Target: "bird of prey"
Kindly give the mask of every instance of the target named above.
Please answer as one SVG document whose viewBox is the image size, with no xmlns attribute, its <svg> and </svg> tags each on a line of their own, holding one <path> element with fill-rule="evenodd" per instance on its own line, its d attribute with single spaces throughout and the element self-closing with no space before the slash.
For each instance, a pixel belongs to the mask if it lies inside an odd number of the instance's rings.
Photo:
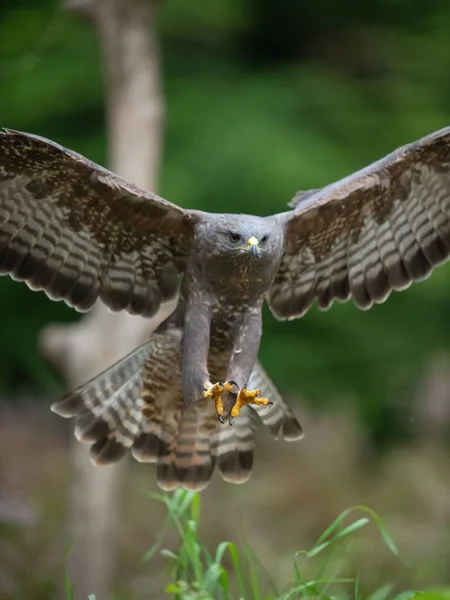
<svg viewBox="0 0 450 600">
<path fill-rule="evenodd" d="M 164 488 L 202 489 L 209 482 L 216 464 L 225 480 L 243 483 L 251 473 L 253 457 L 253 417 L 256 413 L 274 434 L 292 440 L 300 438 L 303 430 L 279 396 L 257 360 L 261 334 L 261 312 L 265 299 L 276 319 L 292 319 L 304 315 L 315 300 L 322 310 L 351 298 L 361 310 L 384 301 L 392 290 L 401 290 L 427 275 L 450 256 L 450 126 L 400 148 L 361 171 L 323 188 L 297 193 L 288 211 L 267 217 L 186 210 L 132 184 L 74 152 L 41 137 L 8 130 L 0 131 L 0 271 L 84 312 L 99 299 L 112 310 L 150 317 L 156 313 L 162 303 L 178 297 L 176 310 L 140 348 L 51 407 L 63 417 L 75 417 L 77 439 L 91 444 L 91 456 L 97 464 L 119 460 L 129 449 L 139 461 L 156 462 L 158 483 Z M 233 427 L 220 423 L 233 419 Z"/>
</svg>

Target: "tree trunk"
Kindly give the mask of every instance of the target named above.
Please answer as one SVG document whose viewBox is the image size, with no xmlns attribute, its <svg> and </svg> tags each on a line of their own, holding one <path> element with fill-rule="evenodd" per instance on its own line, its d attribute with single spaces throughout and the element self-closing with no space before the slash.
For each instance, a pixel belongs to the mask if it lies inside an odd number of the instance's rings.
<svg viewBox="0 0 450 600">
<path fill-rule="evenodd" d="M 99 35 L 106 91 L 107 119 L 109 146 L 109 167 L 129 181 L 155 191 L 162 141 L 163 107 L 160 85 L 158 49 L 155 32 L 155 13 L 158 3 L 154 0 L 73 0 L 65 6 L 83 13 L 92 21 Z M 69 577 L 75 588 L 76 599 L 87 598 L 89 594 L 95 594 L 100 599 L 106 599 L 111 591 L 115 557 L 114 531 L 120 521 L 117 502 L 119 487 L 126 461 L 114 466 L 96 468 L 91 465 L 86 448 L 74 440 L 72 452 L 73 480 L 70 498 L 70 535 L 74 543 L 68 558 Z M 42 331 L 41 344 L 42 351 L 66 376 L 68 386 L 72 388 L 87 380 L 123 356 L 146 338 L 174 308 L 174 302 L 164 306 L 153 319 L 147 320 L 122 313 L 113 315 L 100 303 L 79 322 L 69 325 L 50 325 Z"/>
</svg>

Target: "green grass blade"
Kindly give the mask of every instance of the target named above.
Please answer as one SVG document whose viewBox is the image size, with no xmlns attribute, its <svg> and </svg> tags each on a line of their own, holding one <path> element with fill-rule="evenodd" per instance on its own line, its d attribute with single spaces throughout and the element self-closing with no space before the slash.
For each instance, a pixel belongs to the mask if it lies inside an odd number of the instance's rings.
<svg viewBox="0 0 450 600">
<path fill-rule="evenodd" d="M 228 573 L 224 567 L 222 567 L 221 570 L 220 576 L 220 580 L 221 588 L 224 594 L 224 600 L 232 599 L 231 598 L 230 593 L 230 589 Z"/>
<path fill-rule="evenodd" d="M 314 579 L 303 584 L 296 586 L 289 591 L 289 593 L 296 592 L 304 592 L 310 590 L 310 588 L 323 585 L 347 584 L 349 583 L 354 584 L 354 578 L 322 578 L 320 579 Z"/>
<path fill-rule="evenodd" d="M 220 564 L 213 563 L 206 571 L 203 577 L 202 585 L 202 589 L 210 594 L 214 594 L 219 586 L 220 580 L 223 568 Z"/>
<path fill-rule="evenodd" d="M 315 556 L 321 552 L 332 544 L 341 539 L 353 533 L 358 530 L 367 525 L 370 521 L 367 517 L 363 517 L 352 523 L 336 533 L 329 540 L 325 541 L 318 545 L 308 552 L 308 557 L 310 558 Z"/>
<path fill-rule="evenodd" d="M 248 577 L 253 600 L 261 600 L 262 597 L 259 582 L 258 572 L 255 566 L 255 556 L 250 547 L 247 544 L 244 548 L 244 552 L 248 571 Z"/>
<path fill-rule="evenodd" d="M 366 506 L 356 506 L 355 508 L 365 512 L 370 515 L 373 520 L 376 524 L 385 543 L 385 544 L 392 554 L 398 558 L 400 558 L 399 552 L 397 548 L 393 539 L 387 530 L 381 517 L 372 509 Z"/>
<path fill-rule="evenodd" d="M 74 586 L 71 584 L 67 568 L 67 560 L 70 553 L 72 549 L 74 542 L 73 537 L 68 543 L 64 558 L 64 587 L 67 599 L 68 600 L 74 600 Z"/>
<path fill-rule="evenodd" d="M 237 548 L 235 544 L 230 542 L 228 545 L 228 549 L 231 556 L 237 581 L 240 597 L 247 599 L 247 594 L 245 582 L 242 571 L 238 552 Z"/>
<path fill-rule="evenodd" d="M 314 556 L 320 552 L 329 545 L 328 542 L 337 537 L 341 537 L 350 533 L 366 525 L 363 518 L 346 527 L 341 532 L 339 529 L 342 525 L 344 520 L 354 511 L 360 511 L 366 513 L 374 522 L 379 530 L 385 544 L 392 554 L 399 558 L 399 552 L 392 538 L 387 530 L 381 517 L 372 509 L 363 505 L 357 505 L 347 509 L 341 513 L 329 527 L 323 532 L 309 552 L 309 556 Z"/>
<path fill-rule="evenodd" d="M 221 564 L 222 561 L 225 553 L 229 548 L 229 546 L 230 542 L 225 541 L 220 543 L 217 547 L 215 555 L 215 562 L 219 564 Z"/>
<path fill-rule="evenodd" d="M 354 592 L 354 596 L 355 600 L 361 600 L 360 580 L 360 575 L 359 570 L 355 579 Z"/>
<path fill-rule="evenodd" d="M 191 517 L 197 524 L 199 521 L 200 517 L 200 513 L 201 503 L 200 496 L 198 493 L 194 493 L 190 492 L 190 494 L 194 494 L 191 497 Z"/>
<path fill-rule="evenodd" d="M 67 570 L 66 568 L 64 571 L 64 586 L 67 600 L 74 600 L 74 588 L 70 582 Z"/>
</svg>

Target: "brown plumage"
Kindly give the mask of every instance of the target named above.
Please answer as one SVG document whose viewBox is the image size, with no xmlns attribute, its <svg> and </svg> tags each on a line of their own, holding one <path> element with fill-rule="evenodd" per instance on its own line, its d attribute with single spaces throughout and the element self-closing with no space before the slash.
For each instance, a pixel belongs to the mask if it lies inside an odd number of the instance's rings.
<svg viewBox="0 0 450 600">
<path fill-rule="evenodd" d="M 375 303 L 383 302 L 393 290 L 401 290 L 429 275 L 433 267 L 448 259 L 450 252 L 450 128 L 445 128 L 397 150 L 366 168 L 325 188 L 298 194 L 291 203 L 293 211 L 285 213 L 286 233 L 285 252 L 277 275 L 268 296 L 269 304 L 278 319 L 302 317 L 316 298 L 320 308 L 327 309 L 334 300 L 345 301 L 351 297 L 360 309 L 368 309 Z"/>
<path fill-rule="evenodd" d="M 367 168 L 322 189 L 299 192 L 291 204 L 292 210 L 265 218 L 248 215 L 227 215 L 185 210 L 131 184 L 73 152 L 37 136 L 8 131 L 0 132 L 0 271 L 80 310 L 88 310 L 100 298 L 110 309 L 151 316 L 162 303 L 178 295 L 178 307 L 143 346 L 54 405 L 53 410 L 66 417 L 75 417 L 77 438 L 91 445 L 92 459 L 99 464 L 119 460 L 128 450 L 140 461 L 155 462 L 159 484 L 167 490 L 182 485 L 193 490 L 206 486 L 216 465 L 226 480 L 240 483 L 249 477 L 253 461 L 253 415 L 257 415 L 273 434 L 291 440 L 301 438 L 301 428 L 256 360 L 261 336 L 261 310 L 265 298 L 277 319 L 301 317 L 316 299 L 321 308 L 352 298 L 362 310 L 385 300 L 390 293 L 423 278 L 450 256 L 450 127 L 401 148 Z M 206 397 L 217 382 L 228 382 L 230 391 L 222 393 L 223 420 L 248 399 L 246 387 L 258 388 L 275 403 L 271 406 L 244 406 L 231 427 L 218 421 L 214 401 Z"/>
<path fill-rule="evenodd" d="M 289 440 L 300 439 L 302 432 L 297 420 L 280 396 L 260 364 L 256 364 L 249 382 L 250 386 L 259 388 L 275 402 L 273 406 L 249 406 L 244 408 L 231 427 L 220 424 L 212 402 L 203 398 L 192 407 L 184 408 L 181 387 L 181 348 L 182 330 L 173 323 L 160 326 L 148 341 L 104 372 L 65 396 L 52 406 L 52 410 L 63 417 L 75 417 L 75 434 L 78 440 L 91 445 L 91 458 L 95 464 L 106 464 L 117 461 L 129 450 L 138 461 L 156 463 L 158 484 L 167 491 L 181 484 L 188 489 L 199 490 L 206 486 L 211 477 L 216 463 L 223 479 L 236 483 L 244 483 L 250 475 L 253 463 L 254 431 L 258 419 L 266 426 L 274 437 Z"/>
<path fill-rule="evenodd" d="M 63 300 L 80 311 L 88 311 L 99 297 L 113 311 L 123 310 L 149 317 L 155 314 L 162 302 L 174 298 L 178 289 L 178 261 L 183 261 L 185 238 L 191 232 L 187 223 L 191 217 L 181 209 L 151 193 L 139 189 L 75 153 L 35 136 L 6 131 L 0 136 L 0 271 L 27 283 L 32 289 L 43 290 L 54 300 Z"/>
</svg>

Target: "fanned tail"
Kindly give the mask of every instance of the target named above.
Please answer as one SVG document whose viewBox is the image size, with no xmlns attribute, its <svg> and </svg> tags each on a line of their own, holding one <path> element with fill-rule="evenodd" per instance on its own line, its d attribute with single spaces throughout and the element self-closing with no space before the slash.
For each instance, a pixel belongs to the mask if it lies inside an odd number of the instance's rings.
<svg viewBox="0 0 450 600">
<path fill-rule="evenodd" d="M 193 490 L 200 490 L 207 486 L 217 465 L 223 479 L 233 483 L 243 483 L 250 477 L 253 465 L 255 413 L 273 435 L 288 440 L 297 440 L 303 435 L 298 421 L 282 399 L 261 365 L 257 362 L 249 383 L 252 388 L 261 388 L 263 395 L 268 397 L 275 403 L 271 406 L 245 406 L 231 426 L 218 422 L 213 401 L 201 399 L 191 408 L 183 408 L 181 385 L 181 330 L 172 325 L 156 331 L 144 344 L 110 367 L 54 404 L 52 410 L 63 417 L 75 419 L 75 434 L 79 442 L 91 444 L 90 453 L 93 464 L 107 464 L 118 461 L 129 451 L 138 461 L 155 463 L 158 483 L 164 490 L 172 490 L 180 486 Z"/>
</svg>

